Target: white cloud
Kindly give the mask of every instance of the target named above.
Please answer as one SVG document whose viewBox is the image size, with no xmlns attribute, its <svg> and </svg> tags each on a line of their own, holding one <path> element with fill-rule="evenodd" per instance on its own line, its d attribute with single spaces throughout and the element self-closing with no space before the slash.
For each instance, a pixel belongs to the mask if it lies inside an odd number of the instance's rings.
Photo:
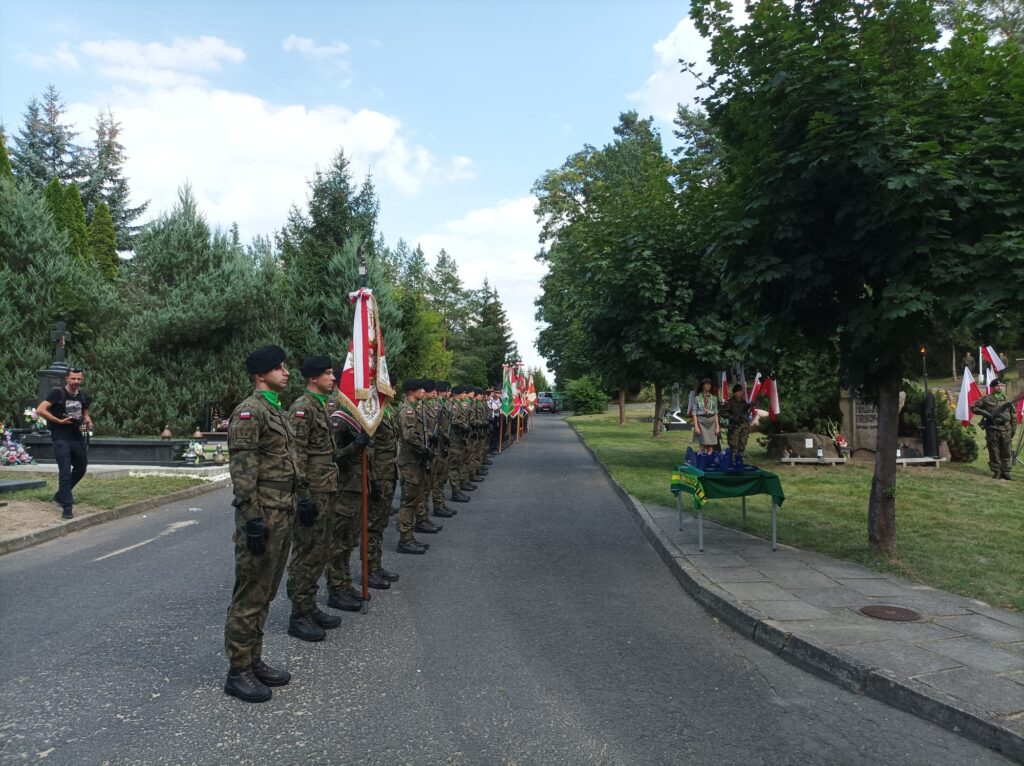
<svg viewBox="0 0 1024 766">
<path fill-rule="evenodd" d="M 17 54 L 18 58 L 36 68 L 47 70 L 78 70 L 80 65 L 77 58 L 67 42 L 61 42 L 50 54 L 41 54 L 24 52 Z"/>
<path fill-rule="evenodd" d="M 282 43 L 283 50 L 287 52 L 297 52 L 303 55 L 315 58 L 339 58 L 350 52 L 350 47 L 345 43 L 340 41 L 324 45 L 319 45 L 312 39 L 290 34 Z"/>
<path fill-rule="evenodd" d="M 161 87 L 186 84 L 196 85 L 204 82 L 201 74 L 221 71 L 223 62 L 238 64 L 246 60 L 244 51 L 229 44 L 221 38 L 204 35 L 197 38 L 175 38 L 170 44 L 156 43 L 142 43 L 130 40 L 102 40 L 84 41 L 78 49 L 97 64 L 99 73 L 108 78 Z"/>
<path fill-rule="evenodd" d="M 643 116 L 649 114 L 666 123 L 673 121 L 677 111 L 677 105 L 681 103 L 692 106 L 694 99 L 698 94 L 698 82 L 692 75 L 681 71 L 680 59 L 689 63 L 695 61 L 697 72 L 707 71 L 708 41 L 701 36 L 688 16 L 680 20 L 672 31 L 653 45 L 655 60 L 654 72 L 650 75 L 642 87 L 626 96 L 637 104 Z M 746 23 L 745 0 L 733 0 L 733 18 L 740 23 Z"/>
<path fill-rule="evenodd" d="M 540 248 L 538 239 L 540 228 L 533 211 L 536 201 L 533 195 L 521 198 L 503 201 L 492 207 L 471 210 L 462 218 L 444 223 L 416 239 L 431 260 L 443 248 L 458 262 L 460 278 L 467 287 L 478 288 L 486 277 L 499 294 L 506 311 L 523 361 L 530 366 L 544 366 L 544 360 L 536 353 L 535 344 L 538 327 L 536 322 L 534 300 L 540 293 L 540 280 L 547 268 L 533 258 Z"/>
<path fill-rule="evenodd" d="M 333 104 L 311 108 L 298 104 L 275 104 L 250 94 L 213 88 L 200 84 L 169 85 L 149 83 L 146 87 L 122 85 L 88 103 L 74 103 L 68 109 L 69 120 L 80 125 L 93 124 L 97 112 L 109 106 L 122 125 L 122 137 L 128 157 L 126 170 L 135 200 L 150 199 L 153 216 L 174 206 L 178 188 L 188 180 L 209 222 L 224 227 L 237 220 L 245 238 L 282 227 L 290 205 L 305 203 L 308 182 L 317 166 L 326 166 L 338 150 L 343 148 L 359 175 L 370 168 L 381 193 L 396 192 L 410 196 L 429 186 L 473 177 L 472 161 L 462 156 L 444 160 L 412 141 L 399 119 L 370 109 L 351 110 Z"/>
</svg>

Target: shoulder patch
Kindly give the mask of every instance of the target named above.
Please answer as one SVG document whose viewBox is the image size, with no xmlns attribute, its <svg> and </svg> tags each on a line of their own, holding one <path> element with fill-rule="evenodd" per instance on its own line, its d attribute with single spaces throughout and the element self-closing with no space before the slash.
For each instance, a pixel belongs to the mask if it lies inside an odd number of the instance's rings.
<svg viewBox="0 0 1024 766">
<path fill-rule="evenodd" d="M 252 414 L 249 410 L 240 412 L 238 417 L 242 420 L 246 420 L 251 419 Z"/>
<path fill-rule="evenodd" d="M 305 416 L 305 411 L 303 410 L 297 410 L 293 413 L 295 418 L 304 418 Z"/>
</svg>

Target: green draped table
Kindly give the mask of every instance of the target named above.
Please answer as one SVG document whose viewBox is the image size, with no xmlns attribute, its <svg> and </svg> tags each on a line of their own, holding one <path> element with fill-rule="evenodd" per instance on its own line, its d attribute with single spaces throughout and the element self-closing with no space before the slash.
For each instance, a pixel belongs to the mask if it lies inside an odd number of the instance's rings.
<svg viewBox="0 0 1024 766">
<path fill-rule="evenodd" d="M 752 495 L 765 494 L 771 496 L 771 539 L 772 551 L 777 550 L 777 508 L 783 504 L 785 498 L 778 475 L 760 469 L 731 473 L 702 471 L 688 464 L 679 464 L 673 470 L 670 490 L 676 497 L 679 520 L 679 529 L 682 530 L 683 508 L 683 494 L 692 496 L 698 519 L 698 546 L 700 551 L 704 551 L 703 536 L 703 507 L 712 499 L 733 498 L 742 497 L 742 521 L 744 530 L 746 523 L 746 498 Z"/>
</svg>

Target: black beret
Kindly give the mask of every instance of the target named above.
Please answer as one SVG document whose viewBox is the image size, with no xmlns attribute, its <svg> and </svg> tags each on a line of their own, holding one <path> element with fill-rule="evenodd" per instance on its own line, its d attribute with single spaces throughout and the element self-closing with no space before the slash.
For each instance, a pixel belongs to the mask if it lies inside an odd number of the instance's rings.
<svg viewBox="0 0 1024 766">
<path fill-rule="evenodd" d="M 423 382 L 419 379 L 411 378 L 405 380 L 403 384 L 403 391 L 415 391 L 421 389 L 423 386 Z"/>
<path fill-rule="evenodd" d="M 316 356 L 308 359 L 303 362 L 300 368 L 300 372 L 304 379 L 318 376 L 332 368 L 331 360 L 326 356 Z"/>
<path fill-rule="evenodd" d="M 428 393 L 436 390 L 435 382 L 431 379 L 424 379 L 421 381 L 423 390 Z"/>
<path fill-rule="evenodd" d="M 478 387 L 473 389 L 473 393 L 476 395 L 482 395 L 484 394 L 484 390 Z"/>
<path fill-rule="evenodd" d="M 743 386 L 739 383 L 737 383 L 733 385 L 732 389 L 733 393 L 738 392 L 743 390 Z"/>
<path fill-rule="evenodd" d="M 436 381 L 436 390 L 440 392 L 445 392 L 451 390 L 451 383 L 448 381 Z"/>
<path fill-rule="evenodd" d="M 284 362 L 287 353 L 281 347 L 274 345 L 267 345 L 259 348 L 253 351 L 247 358 L 245 364 L 247 372 L 254 374 L 262 374 L 274 369 Z"/>
</svg>

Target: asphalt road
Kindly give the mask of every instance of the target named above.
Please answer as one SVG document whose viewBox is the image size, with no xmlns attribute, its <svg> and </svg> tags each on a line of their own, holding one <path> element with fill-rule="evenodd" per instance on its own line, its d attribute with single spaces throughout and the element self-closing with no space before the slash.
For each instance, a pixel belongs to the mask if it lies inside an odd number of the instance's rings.
<svg viewBox="0 0 1024 766">
<path fill-rule="evenodd" d="M 984 764 L 1007 763 L 1001 757 L 921 720 L 809 676 L 721 626 L 686 595 L 665 568 L 572 432 L 555 416 L 543 416 L 529 439 L 497 458 L 488 479 L 432 543 L 426 556 L 397 556 L 389 529 L 385 565 L 403 575 L 392 591 L 375 592 L 369 614 L 343 614 L 344 624 L 320 644 L 303 644 L 285 634 L 289 605 L 282 595 L 275 601 L 268 624 L 265 658 L 292 671 L 294 680 L 264 705 L 247 705 L 224 695 L 223 619 L 232 583 L 230 495 L 223 490 L 0 558 L 0 763 L 73 764 Z"/>
</svg>

